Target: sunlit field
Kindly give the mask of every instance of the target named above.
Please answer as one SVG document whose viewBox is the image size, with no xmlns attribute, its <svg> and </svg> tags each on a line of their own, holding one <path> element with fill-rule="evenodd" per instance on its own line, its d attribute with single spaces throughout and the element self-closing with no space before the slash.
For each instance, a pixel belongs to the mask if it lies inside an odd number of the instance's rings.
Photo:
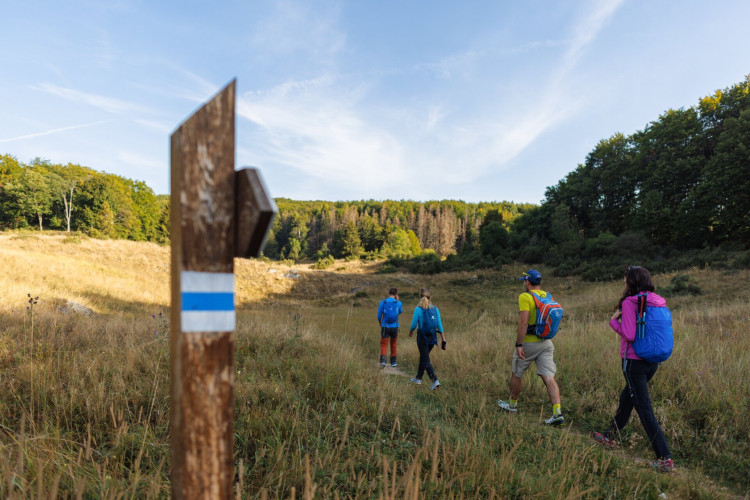
<svg viewBox="0 0 750 500">
<path fill-rule="evenodd" d="M 592 431 L 606 428 L 623 385 L 617 336 L 606 324 L 621 292 L 622 282 L 592 283 L 546 275 L 542 286 L 566 308 L 563 328 L 554 341 L 566 428 L 547 428 L 540 423 L 552 413 L 544 387 L 531 370 L 525 376 L 518 414 L 502 414 L 494 401 L 506 397 L 517 317 L 520 265 L 496 270 L 428 276 L 377 273 L 378 263 L 338 262 L 327 271 L 260 261 L 236 260 L 238 323 L 235 339 L 235 485 L 238 498 L 659 498 L 729 498 L 750 495 L 750 408 L 749 271 L 684 270 L 703 293 L 667 297 L 674 316 L 676 351 L 661 368 L 650 385 L 654 408 L 675 457 L 677 472 L 664 475 L 651 470 L 652 452 L 635 414 L 614 451 L 600 449 L 590 437 Z M 153 498 L 169 496 L 169 248 L 147 243 L 93 240 L 82 236 L 26 232 L 0 234 L 0 498 Z M 407 382 L 417 369 L 416 340 L 408 338 L 408 324 L 422 286 L 429 286 L 446 328 L 448 349 L 433 351 L 432 359 L 442 386 L 436 391 Z M 399 370 L 378 368 L 379 330 L 375 321 L 377 305 L 392 285 L 398 287 L 405 311 L 399 341 Z M 657 288 L 667 286 L 675 273 L 655 276 Z"/>
</svg>

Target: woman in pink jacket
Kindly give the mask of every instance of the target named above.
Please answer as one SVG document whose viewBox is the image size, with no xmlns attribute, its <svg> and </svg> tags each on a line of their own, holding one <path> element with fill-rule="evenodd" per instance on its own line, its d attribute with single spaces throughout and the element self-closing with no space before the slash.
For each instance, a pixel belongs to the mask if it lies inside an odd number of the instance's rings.
<svg viewBox="0 0 750 500">
<path fill-rule="evenodd" d="M 646 268 L 638 266 L 632 266 L 627 269 L 625 276 L 625 289 L 609 324 L 620 337 L 620 353 L 622 360 L 622 369 L 626 384 L 620 396 L 618 408 L 607 431 L 603 433 L 594 432 L 595 441 L 612 448 L 615 444 L 614 438 L 627 423 L 634 408 L 636 411 L 656 455 L 656 460 L 651 466 L 662 472 L 670 472 L 674 470 L 674 463 L 663 432 L 654 415 L 648 391 L 648 383 L 657 371 L 659 363 L 649 363 L 635 354 L 632 345 L 636 335 L 637 293 L 648 292 L 645 306 L 666 307 L 665 299 L 654 293 L 654 288 L 650 274 Z"/>
</svg>

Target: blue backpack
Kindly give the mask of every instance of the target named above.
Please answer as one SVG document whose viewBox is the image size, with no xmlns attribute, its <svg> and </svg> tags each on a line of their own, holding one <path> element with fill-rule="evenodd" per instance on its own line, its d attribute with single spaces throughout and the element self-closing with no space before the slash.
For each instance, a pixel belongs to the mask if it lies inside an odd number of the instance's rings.
<svg viewBox="0 0 750 500">
<path fill-rule="evenodd" d="M 432 306 L 427 309 L 422 309 L 422 319 L 418 334 L 429 341 L 428 342 L 434 345 L 437 344 L 437 339 L 436 334 L 438 326 L 438 322 L 436 309 Z"/>
<path fill-rule="evenodd" d="M 636 321 L 636 336 L 632 346 L 636 354 L 645 361 L 652 363 L 659 363 L 668 359 L 672 353 L 674 344 L 671 311 L 666 307 L 647 307 L 647 293 L 641 293 L 637 295 L 638 301 Z"/>
<path fill-rule="evenodd" d="M 390 301 L 386 300 L 383 304 L 383 324 L 389 325 L 390 324 L 398 323 L 398 301 Z"/>
<path fill-rule="evenodd" d="M 532 291 L 530 293 L 535 303 L 537 312 L 534 332 L 536 336 L 542 339 L 551 339 L 555 336 L 559 329 L 560 323 L 563 316 L 563 310 L 561 305 L 555 301 L 549 293 L 544 298 Z"/>
</svg>

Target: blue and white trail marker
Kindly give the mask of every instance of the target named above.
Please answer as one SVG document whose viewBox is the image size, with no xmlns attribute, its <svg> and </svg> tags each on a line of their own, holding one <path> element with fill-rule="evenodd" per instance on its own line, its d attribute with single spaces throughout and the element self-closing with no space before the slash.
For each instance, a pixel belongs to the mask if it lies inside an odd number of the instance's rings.
<svg viewBox="0 0 750 500">
<path fill-rule="evenodd" d="M 182 271 L 180 275 L 181 289 L 181 324 L 183 332 L 229 332 L 235 330 L 236 314 L 234 301 L 235 285 L 235 273 L 222 273 L 187 271 Z"/>
</svg>

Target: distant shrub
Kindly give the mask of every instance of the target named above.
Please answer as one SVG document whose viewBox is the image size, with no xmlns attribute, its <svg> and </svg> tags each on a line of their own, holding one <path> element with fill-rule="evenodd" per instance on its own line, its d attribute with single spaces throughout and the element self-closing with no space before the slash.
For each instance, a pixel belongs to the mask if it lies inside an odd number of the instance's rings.
<svg viewBox="0 0 750 500">
<path fill-rule="evenodd" d="M 335 264 L 335 259 L 330 255 L 326 256 L 328 257 L 320 258 L 313 266 L 313 268 L 319 270 L 323 270 L 328 268 Z"/>
<path fill-rule="evenodd" d="M 38 239 L 38 237 L 35 233 L 30 230 L 23 229 L 16 232 L 17 233 L 10 238 L 12 240 L 31 240 Z"/>
<path fill-rule="evenodd" d="M 280 260 L 280 264 L 285 265 L 291 268 L 292 267 L 294 266 L 295 262 L 293 259 L 285 259 L 281 261 Z"/>
<path fill-rule="evenodd" d="M 671 278 L 669 285 L 658 290 L 660 294 L 665 296 L 688 295 L 698 295 L 702 294 L 702 290 L 700 288 L 692 279 L 688 274 L 678 274 Z"/>
<path fill-rule="evenodd" d="M 393 263 L 389 262 L 387 262 L 377 270 L 378 273 L 383 274 L 387 274 L 394 273 L 398 271 L 398 267 L 396 267 Z"/>
<path fill-rule="evenodd" d="M 83 233 L 79 232 L 75 232 L 67 235 L 63 238 L 62 243 L 69 244 L 78 244 L 82 243 L 86 239 L 89 237 Z"/>
<path fill-rule="evenodd" d="M 382 259 L 382 256 L 377 252 L 364 252 L 360 257 L 361 260 L 366 261 L 374 261 Z"/>
<path fill-rule="evenodd" d="M 355 293 L 354 298 L 364 298 L 368 297 L 368 293 L 367 292 L 363 290 L 360 290 Z"/>
</svg>

